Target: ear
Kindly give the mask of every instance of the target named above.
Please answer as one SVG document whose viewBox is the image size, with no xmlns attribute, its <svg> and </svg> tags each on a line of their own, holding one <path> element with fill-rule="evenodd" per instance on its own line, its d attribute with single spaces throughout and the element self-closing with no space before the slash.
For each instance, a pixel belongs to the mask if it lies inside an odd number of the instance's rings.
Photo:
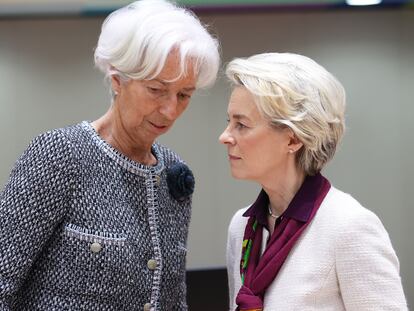
<svg viewBox="0 0 414 311">
<path fill-rule="evenodd" d="M 121 81 L 119 76 L 117 75 L 112 75 L 111 78 L 111 86 L 113 91 L 116 95 L 120 93 L 121 91 Z"/>
<path fill-rule="evenodd" d="M 288 146 L 288 152 L 290 153 L 294 153 L 298 151 L 298 150 L 302 148 L 303 144 L 289 127 L 288 132 L 289 139 L 288 143 L 287 148 Z"/>
</svg>

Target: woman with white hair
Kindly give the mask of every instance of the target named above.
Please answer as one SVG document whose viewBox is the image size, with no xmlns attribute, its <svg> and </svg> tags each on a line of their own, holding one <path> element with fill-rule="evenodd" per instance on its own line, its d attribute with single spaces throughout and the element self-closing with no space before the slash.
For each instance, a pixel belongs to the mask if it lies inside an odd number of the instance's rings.
<svg viewBox="0 0 414 311">
<path fill-rule="evenodd" d="M 170 130 L 177 118 L 185 111 L 195 90 L 209 86 L 214 82 L 219 66 L 218 43 L 191 12 L 163 0 L 141 0 L 133 3 L 112 13 L 104 22 L 95 53 L 95 63 L 104 73 L 110 83 L 112 103 L 105 115 L 93 122 L 86 121 L 72 126 L 50 131 L 35 138 L 13 168 L 9 181 L 0 197 L 0 307 L 1 311 L 18 310 L 97 310 L 101 311 L 140 310 L 187 310 L 185 276 L 186 246 L 194 179 L 190 170 L 173 151 L 155 142 L 158 137 Z"/>
<path fill-rule="evenodd" d="M 226 72 L 234 87 L 228 106 L 228 126 L 220 137 L 220 142 L 226 145 L 232 174 L 235 178 L 255 181 L 261 185 L 262 191 L 252 205 L 237 212 L 231 221 L 228 232 L 227 261 L 230 295 L 230 310 L 392 310 L 407 310 L 399 272 L 399 264 L 388 235 L 378 217 L 363 207 L 351 196 L 333 187 L 327 179 L 321 175 L 321 170 L 333 156 L 344 131 L 345 92 L 342 86 L 329 72 L 312 60 L 304 56 L 286 53 L 268 53 L 231 61 Z"/>
</svg>

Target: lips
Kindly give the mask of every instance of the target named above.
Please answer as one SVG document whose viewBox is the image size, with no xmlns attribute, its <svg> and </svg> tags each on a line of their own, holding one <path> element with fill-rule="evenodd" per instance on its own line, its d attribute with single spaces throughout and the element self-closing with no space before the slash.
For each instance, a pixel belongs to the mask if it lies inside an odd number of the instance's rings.
<svg viewBox="0 0 414 311">
<path fill-rule="evenodd" d="M 166 125 L 162 125 L 156 124 L 152 122 L 150 122 L 154 127 L 159 128 L 165 128 L 168 126 Z"/>
<path fill-rule="evenodd" d="M 228 155 L 229 160 L 239 160 L 242 158 L 229 154 Z"/>
<path fill-rule="evenodd" d="M 168 125 L 158 124 L 154 123 L 149 121 L 149 122 L 156 130 L 161 131 L 168 129 Z"/>
</svg>

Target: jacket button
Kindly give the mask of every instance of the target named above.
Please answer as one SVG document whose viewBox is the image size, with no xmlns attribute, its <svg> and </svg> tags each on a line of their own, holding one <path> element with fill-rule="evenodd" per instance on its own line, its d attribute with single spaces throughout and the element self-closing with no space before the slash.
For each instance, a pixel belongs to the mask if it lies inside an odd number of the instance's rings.
<svg viewBox="0 0 414 311">
<path fill-rule="evenodd" d="M 143 310 L 146 311 L 150 311 L 151 309 L 151 304 L 150 303 L 146 303 L 144 306 Z"/>
<path fill-rule="evenodd" d="M 101 251 L 102 247 L 100 243 L 96 242 L 92 243 L 90 246 L 90 250 L 94 253 L 99 253 Z"/>
<path fill-rule="evenodd" d="M 156 174 L 155 179 L 156 185 L 159 186 L 161 182 L 161 177 L 157 175 Z"/>
<path fill-rule="evenodd" d="M 149 261 L 148 259 L 147 265 L 148 269 L 153 270 L 155 270 L 157 266 L 157 261 L 154 259 L 150 259 Z"/>
</svg>

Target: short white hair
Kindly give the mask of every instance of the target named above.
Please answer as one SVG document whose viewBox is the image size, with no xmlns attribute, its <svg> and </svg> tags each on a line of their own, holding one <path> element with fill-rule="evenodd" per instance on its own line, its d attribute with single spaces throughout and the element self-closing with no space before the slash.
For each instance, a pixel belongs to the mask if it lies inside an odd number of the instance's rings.
<svg viewBox="0 0 414 311">
<path fill-rule="evenodd" d="M 169 54 L 174 50 L 178 50 L 180 54 L 181 66 L 181 71 L 177 79 L 186 73 L 186 60 L 192 59 L 197 79 L 196 88 L 204 88 L 214 84 L 220 64 L 219 47 L 218 40 L 211 35 L 192 12 L 167 1 L 163 0 L 140 0 L 132 3 L 111 13 L 104 22 L 95 52 L 95 65 L 108 77 L 118 75 L 125 80 L 133 79 L 138 80 L 150 80 L 156 77 L 162 70 Z"/>
<path fill-rule="evenodd" d="M 300 167 L 309 175 L 317 174 L 333 156 L 345 130 L 345 90 L 338 80 L 324 68 L 311 59 L 302 55 L 287 53 L 266 53 L 252 56 L 248 58 L 236 58 L 227 65 L 226 73 L 230 80 L 236 85 L 244 86 L 254 97 L 259 109 L 265 118 L 275 127 L 286 126 L 290 128 L 299 140 L 303 143 L 303 147 L 298 151 L 296 159 Z"/>
</svg>

